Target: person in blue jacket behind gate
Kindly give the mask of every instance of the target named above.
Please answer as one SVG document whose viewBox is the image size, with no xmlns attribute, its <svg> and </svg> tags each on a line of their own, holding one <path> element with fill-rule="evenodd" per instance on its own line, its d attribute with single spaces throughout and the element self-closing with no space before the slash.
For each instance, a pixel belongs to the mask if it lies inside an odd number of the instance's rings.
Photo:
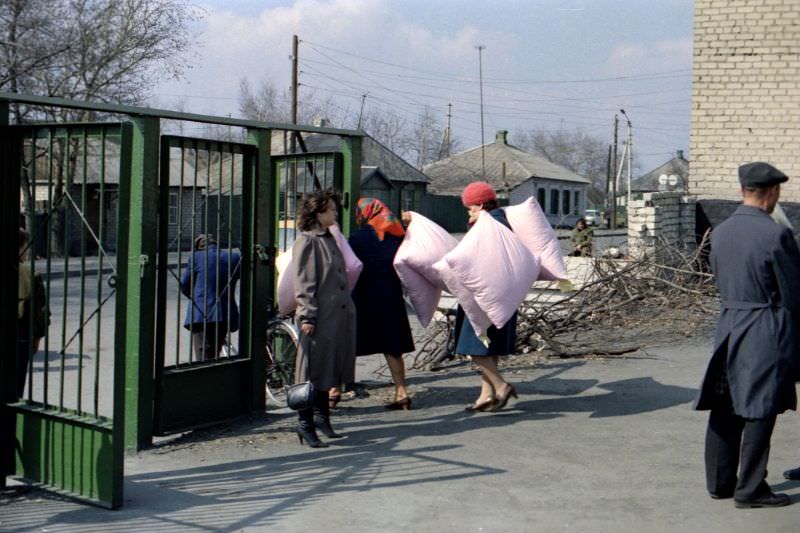
<svg viewBox="0 0 800 533">
<path fill-rule="evenodd" d="M 181 292 L 189 298 L 184 327 L 191 331 L 194 357 L 198 362 L 217 358 L 222 347 L 225 343 L 229 332 L 236 332 L 239 327 L 239 312 L 235 297 L 236 284 L 240 276 L 240 264 L 241 254 L 236 251 L 220 250 L 213 235 L 209 234 L 201 234 L 195 237 L 193 254 L 180 282 Z"/>
</svg>

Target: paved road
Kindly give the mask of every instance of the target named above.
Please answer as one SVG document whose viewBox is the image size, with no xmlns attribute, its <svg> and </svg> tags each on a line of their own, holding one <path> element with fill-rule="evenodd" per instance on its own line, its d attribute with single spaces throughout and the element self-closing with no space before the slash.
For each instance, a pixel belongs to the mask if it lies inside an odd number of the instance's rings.
<svg viewBox="0 0 800 533">
<path fill-rule="evenodd" d="M 230 427 L 217 428 L 173 441 L 126 459 L 125 507 L 116 513 L 88 507 L 41 492 L 0 504 L 0 531 L 128 531 L 349 531 L 458 531 L 725 532 L 800 532 L 800 484 L 782 481 L 780 471 L 800 464 L 800 419 L 794 412 L 780 417 L 772 443 L 770 481 L 775 489 L 791 494 L 794 505 L 770 510 L 737 510 L 731 501 L 710 500 L 704 490 L 702 453 L 706 414 L 691 411 L 690 403 L 708 352 L 709 338 L 652 347 L 630 359 L 550 360 L 532 364 L 513 364 L 506 370 L 521 398 L 503 413 L 468 415 L 462 408 L 476 393 L 477 377 L 466 365 L 441 373 L 411 373 L 414 411 L 386 412 L 379 405 L 386 393 L 385 378 L 372 373 L 378 357 L 359 359 L 359 378 L 372 383 L 371 397 L 343 402 L 334 422 L 347 436 L 324 451 L 300 447 L 290 432 L 293 416 L 272 411 Z"/>
</svg>

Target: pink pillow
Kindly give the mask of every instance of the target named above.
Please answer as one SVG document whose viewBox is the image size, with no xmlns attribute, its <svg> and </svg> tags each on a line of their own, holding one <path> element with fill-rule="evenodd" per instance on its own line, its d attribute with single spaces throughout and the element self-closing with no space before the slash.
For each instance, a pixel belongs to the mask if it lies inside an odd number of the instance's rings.
<svg viewBox="0 0 800 533">
<path fill-rule="evenodd" d="M 462 306 L 468 318 L 479 336 L 484 335 L 490 323 L 500 328 L 511 318 L 525 298 L 529 289 L 539 274 L 539 262 L 513 232 L 497 221 L 489 213 L 481 212 L 477 221 L 457 246 L 440 261 L 435 266 L 450 290 Z"/>
<path fill-rule="evenodd" d="M 334 224 L 329 229 L 331 233 L 334 237 L 339 248 L 344 258 L 346 275 L 348 280 L 348 285 L 351 291 L 352 291 L 356 284 L 359 276 L 363 269 L 363 264 L 354 253 L 347 240 L 342 233 L 338 225 Z"/>
<path fill-rule="evenodd" d="M 548 221 L 539 204 L 533 197 L 529 197 L 525 202 L 504 208 L 508 220 L 514 232 L 531 253 L 539 258 L 541 263 L 541 268 L 538 279 L 548 281 L 567 280 L 568 276 L 558 237 Z"/>
<path fill-rule="evenodd" d="M 291 247 L 276 257 L 276 267 L 278 271 L 277 290 L 278 310 L 281 315 L 287 315 L 294 311 L 296 307 L 294 288 L 294 271 Z M 359 260 L 342 234 L 338 226 L 334 224 L 329 228 L 344 258 L 346 275 L 348 280 L 348 285 L 351 291 L 354 287 L 363 268 L 363 263 Z"/>
<path fill-rule="evenodd" d="M 395 269 L 406 291 L 420 323 L 423 327 L 427 327 L 431 320 L 435 312 L 443 290 L 435 286 L 419 273 L 408 265 L 404 263 L 395 264 Z"/>
<path fill-rule="evenodd" d="M 399 264 L 410 268 L 422 276 L 432 285 L 442 289 L 447 288 L 433 265 L 458 245 L 458 241 L 439 225 L 427 218 L 415 212 L 411 212 L 411 221 L 406 231 L 406 235 L 395 256 L 394 263 L 396 270 Z"/>
</svg>

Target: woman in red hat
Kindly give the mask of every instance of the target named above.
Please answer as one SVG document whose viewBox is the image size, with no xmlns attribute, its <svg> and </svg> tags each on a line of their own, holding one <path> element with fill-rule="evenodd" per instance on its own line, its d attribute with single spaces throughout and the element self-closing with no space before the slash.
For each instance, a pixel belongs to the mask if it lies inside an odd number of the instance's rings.
<svg viewBox="0 0 800 533">
<path fill-rule="evenodd" d="M 513 386 L 505 381 L 498 370 L 497 364 L 500 356 L 511 354 L 515 351 L 517 314 L 515 313 L 502 328 L 490 327 L 487 332 L 489 342 L 488 347 L 480 340 L 469 321 L 465 319 L 464 311 L 459 305 L 456 320 L 456 353 L 470 356 L 481 371 L 481 390 L 478 399 L 466 408 L 467 411 L 495 411 L 504 408 L 510 397 L 518 398 Z M 462 203 L 468 209 L 470 226 L 476 222 L 481 211 L 486 211 L 496 220 L 512 230 L 504 211 L 500 208 L 494 189 L 486 182 L 478 181 L 468 184 L 462 194 Z"/>
</svg>

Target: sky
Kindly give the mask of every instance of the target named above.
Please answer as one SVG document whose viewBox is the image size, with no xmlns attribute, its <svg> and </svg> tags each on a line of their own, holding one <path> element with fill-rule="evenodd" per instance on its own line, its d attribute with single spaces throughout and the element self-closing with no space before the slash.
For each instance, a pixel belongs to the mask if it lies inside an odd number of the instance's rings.
<svg viewBox="0 0 800 533">
<path fill-rule="evenodd" d="M 482 68 L 484 140 L 491 143 L 497 130 L 508 130 L 511 143 L 519 133 L 537 130 L 577 130 L 612 143 L 615 113 L 620 117 L 619 141 L 627 137 L 627 125 L 619 110 L 624 108 L 632 126 L 633 151 L 637 160 L 634 176 L 644 173 L 671 159 L 679 149 L 689 158 L 693 2 L 689 0 L 423 0 L 196 0 L 204 15 L 193 27 L 197 43 L 190 58 L 191 66 L 182 79 L 159 83 L 153 90 L 152 106 L 209 114 L 240 116 L 238 102 L 240 79 L 247 79 L 253 87 L 268 78 L 280 91 L 291 85 L 292 35 L 301 39 L 299 51 L 301 109 L 305 98 L 331 98 L 335 110 L 350 123 L 333 124 L 339 127 L 355 127 L 364 94 L 365 110 L 397 115 L 412 122 L 428 107 L 441 124 L 447 123 L 448 104 L 452 104 L 451 131 L 464 148 L 481 145 L 480 64 Z"/>
</svg>

